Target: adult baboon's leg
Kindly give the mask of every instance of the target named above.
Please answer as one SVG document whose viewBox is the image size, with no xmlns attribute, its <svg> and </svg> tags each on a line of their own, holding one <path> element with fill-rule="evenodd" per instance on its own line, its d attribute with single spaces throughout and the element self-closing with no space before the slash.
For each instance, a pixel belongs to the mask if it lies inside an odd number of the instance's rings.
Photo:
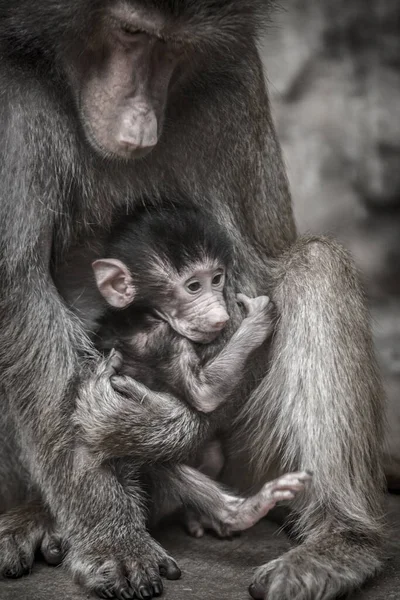
<svg viewBox="0 0 400 600">
<path fill-rule="evenodd" d="M 372 345 L 368 313 L 355 269 L 347 254 L 339 245 L 325 238 L 304 238 L 299 240 L 271 269 L 275 288 L 271 296 L 277 307 L 279 322 L 274 339 L 269 373 L 250 399 L 243 414 L 244 424 L 252 434 L 249 438 L 259 475 L 266 469 L 272 454 L 280 456 L 282 471 L 307 468 L 314 472 L 314 481 L 308 493 L 293 502 L 298 515 L 296 526 L 302 544 L 281 557 L 259 568 L 250 589 L 252 597 L 273 600 L 328 600 L 359 586 L 380 567 L 379 548 L 381 539 L 382 493 L 381 447 L 383 418 L 383 393 Z"/>
</svg>

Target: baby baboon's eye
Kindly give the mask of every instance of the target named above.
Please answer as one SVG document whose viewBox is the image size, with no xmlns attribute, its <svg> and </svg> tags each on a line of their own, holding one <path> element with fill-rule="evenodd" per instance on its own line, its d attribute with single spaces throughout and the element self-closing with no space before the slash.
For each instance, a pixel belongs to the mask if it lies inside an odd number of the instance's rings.
<svg viewBox="0 0 400 600">
<path fill-rule="evenodd" d="M 220 273 L 215 274 L 212 280 L 212 284 L 215 286 L 220 285 L 223 277 L 223 273 L 222 272 L 218 272 Z"/>
<path fill-rule="evenodd" d="M 201 289 L 201 285 L 200 282 L 196 281 L 193 281 L 186 286 L 189 291 L 193 293 L 197 292 Z"/>
</svg>

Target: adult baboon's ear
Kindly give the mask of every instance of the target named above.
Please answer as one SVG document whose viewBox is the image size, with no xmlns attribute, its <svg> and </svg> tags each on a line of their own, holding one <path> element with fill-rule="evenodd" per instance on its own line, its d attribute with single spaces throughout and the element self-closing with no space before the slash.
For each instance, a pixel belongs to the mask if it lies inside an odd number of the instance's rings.
<svg viewBox="0 0 400 600">
<path fill-rule="evenodd" d="M 92 265 L 98 289 L 109 305 L 118 308 L 124 308 L 133 302 L 135 295 L 135 290 L 129 270 L 124 263 L 116 259 L 100 259 L 93 262 Z"/>
</svg>

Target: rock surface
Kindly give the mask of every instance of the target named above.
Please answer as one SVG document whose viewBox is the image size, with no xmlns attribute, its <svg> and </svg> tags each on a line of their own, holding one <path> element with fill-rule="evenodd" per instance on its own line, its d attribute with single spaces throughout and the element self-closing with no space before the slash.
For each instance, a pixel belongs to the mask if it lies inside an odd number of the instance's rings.
<svg viewBox="0 0 400 600">
<path fill-rule="evenodd" d="M 285 535 L 278 532 L 277 526 L 265 520 L 262 523 L 233 541 L 221 541 L 208 536 L 198 540 L 188 537 L 181 529 L 169 528 L 159 533 L 159 540 L 171 553 L 177 561 L 183 572 L 182 578 L 178 581 L 165 582 L 165 592 L 162 598 L 166 600 L 250 600 L 247 590 L 254 567 L 277 557 L 289 548 L 290 544 Z M 60 568 L 53 568 L 42 565 L 35 565 L 31 575 L 15 581 L 1 581 L 0 586 L 0 600 L 84 600 L 89 597 L 72 583 L 68 574 Z M 388 509 L 390 524 L 390 536 L 387 541 L 385 569 L 381 576 L 352 596 L 350 600 L 398 600 L 400 587 L 400 497 L 388 496 Z"/>
</svg>

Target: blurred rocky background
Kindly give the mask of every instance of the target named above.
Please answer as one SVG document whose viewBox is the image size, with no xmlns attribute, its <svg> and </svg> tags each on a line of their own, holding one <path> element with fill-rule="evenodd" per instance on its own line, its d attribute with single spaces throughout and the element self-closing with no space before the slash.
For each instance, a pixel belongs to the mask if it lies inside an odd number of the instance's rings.
<svg viewBox="0 0 400 600">
<path fill-rule="evenodd" d="M 340 240 L 352 253 L 359 267 L 366 286 L 372 313 L 375 338 L 388 396 L 388 428 L 386 466 L 391 487 L 400 489 L 400 0 L 280 0 L 263 47 L 273 111 L 290 180 L 299 231 L 330 234 Z"/>
</svg>

